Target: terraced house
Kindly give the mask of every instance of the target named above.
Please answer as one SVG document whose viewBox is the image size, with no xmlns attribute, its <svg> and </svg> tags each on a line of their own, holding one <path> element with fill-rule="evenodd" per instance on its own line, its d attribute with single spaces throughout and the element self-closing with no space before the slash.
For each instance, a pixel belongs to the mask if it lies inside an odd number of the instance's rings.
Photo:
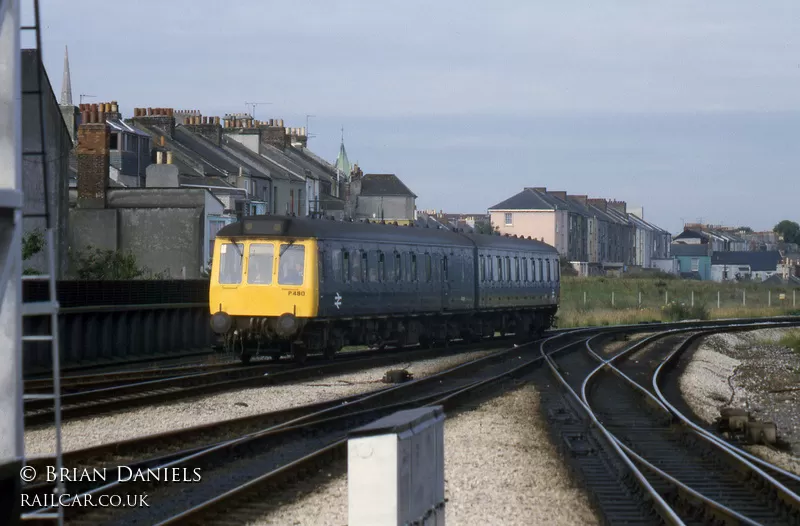
<svg viewBox="0 0 800 526">
<path fill-rule="evenodd" d="M 671 235 L 666 231 L 644 220 L 643 211 L 639 209 L 629 212 L 624 201 L 592 199 L 585 195 L 570 195 L 562 191 L 549 191 L 543 187 L 530 187 L 489 209 L 492 222 L 502 234 L 530 236 L 551 244 L 583 274 L 593 274 L 613 270 L 624 270 L 631 265 L 646 268 L 662 268 L 661 262 L 666 261 L 671 264 L 669 253 Z"/>
</svg>

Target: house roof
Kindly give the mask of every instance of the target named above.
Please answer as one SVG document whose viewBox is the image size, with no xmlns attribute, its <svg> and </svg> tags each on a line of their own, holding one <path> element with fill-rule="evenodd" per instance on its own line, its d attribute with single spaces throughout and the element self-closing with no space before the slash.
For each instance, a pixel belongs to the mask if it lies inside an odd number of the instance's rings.
<svg viewBox="0 0 800 526">
<path fill-rule="evenodd" d="M 321 181 L 332 182 L 335 178 L 336 175 L 334 171 L 324 169 L 321 165 L 304 154 L 307 149 L 303 149 L 292 147 L 287 147 L 283 152 L 286 157 L 303 169 L 311 172 L 312 176 Z"/>
<path fill-rule="evenodd" d="M 683 257 L 699 257 L 708 256 L 708 246 L 704 244 L 681 244 L 673 243 L 670 247 L 670 252 L 672 256 Z"/>
<path fill-rule="evenodd" d="M 199 136 L 194 134 L 181 125 L 175 126 L 173 141 L 177 142 L 192 151 L 204 161 L 213 166 L 223 173 L 219 175 L 238 175 L 241 164 L 238 160 L 228 155 L 220 148 Z"/>
<path fill-rule="evenodd" d="M 290 179 L 297 181 L 305 182 L 306 178 L 306 169 L 300 166 L 291 159 L 285 155 L 283 151 L 271 145 L 266 144 L 262 144 L 260 156 L 266 160 L 271 169 L 277 167 L 284 171 L 285 175 Z"/>
<path fill-rule="evenodd" d="M 793 276 L 789 276 L 785 281 L 779 274 L 774 274 L 761 282 L 762 284 L 769 285 L 785 286 L 794 287 L 800 287 L 800 278 Z"/>
<path fill-rule="evenodd" d="M 535 191 L 531 188 L 525 188 L 524 190 L 513 196 L 489 208 L 489 210 L 555 210 L 557 206 L 553 204 L 540 193 Z"/>
<path fill-rule="evenodd" d="M 776 271 L 777 267 L 781 260 L 780 252 L 776 251 L 753 252 L 747 251 L 733 251 L 729 252 L 716 252 L 712 254 L 711 265 L 748 265 L 753 272 L 766 271 Z"/>
<path fill-rule="evenodd" d="M 269 161 L 262 156 L 254 152 L 236 140 L 223 136 L 222 141 L 222 148 L 230 154 L 236 157 L 246 164 L 262 172 L 266 172 L 274 180 L 282 180 L 297 179 L 279 165 Z"/>
<path fill-rule="evenodd" d="M 403 196 L 418 197 L 394 174 L 366 174 L 362 177 L 361 188 L 361 195 L 366 196 Z"/>
<path fill-rule="evenodd" d="M 673 238 L 674 240 L 687 239 L 696 239 L 707 240 L 707 236 L 700 232 L 693 230 L 684 230 L 683 232 Z"/>
</svg>

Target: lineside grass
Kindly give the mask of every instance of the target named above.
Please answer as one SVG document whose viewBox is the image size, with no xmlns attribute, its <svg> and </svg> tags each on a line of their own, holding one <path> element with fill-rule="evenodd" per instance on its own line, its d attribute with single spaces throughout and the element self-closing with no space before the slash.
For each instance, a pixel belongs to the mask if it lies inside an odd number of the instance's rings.
<svg viewBox="0 0 800 526">
<path fill-rule="evenodd" d="M 710 319 L 764 317 L 794 314 L 800 314 L 800 310 L 793 306 L 793 289 L 786 287 L 767 287 L 758 283 L 719 283 L 690 280 L 650 278 L 580 278 L 563 276 L 560 303 L 556 325 L 562 328 L 585 326 L 613 325 L 660 321 L 676 321 L 686 319 Z M 800 305 L 800 291 L 794 297 L 795 305 Z"/>
</svg>

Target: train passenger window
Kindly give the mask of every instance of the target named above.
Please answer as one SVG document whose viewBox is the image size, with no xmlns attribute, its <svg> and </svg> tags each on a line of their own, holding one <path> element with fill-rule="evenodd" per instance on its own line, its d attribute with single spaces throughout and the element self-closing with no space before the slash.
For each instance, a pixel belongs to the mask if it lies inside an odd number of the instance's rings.
<svg viewBox="0 0 800 526">
<path fill-rule="evenodd" d="M 547 259 L 546 262 L 546 274 L 547 282 L 551 282 L 551 260 Z"/>
<path fill-rule="evenodd" d="M 481 255 L 480 257 L 479 255 L 480 275 L 480 281 L 486 281 L 486 272 L 485 259 L 483 255 Z"/>
<path fill-rule="evenodd" d="M 496 258 L 496 269 L 497 281 L 503 281 L 502 262 L 502 258 L 498 255 Z"/>
<path fill-rule="evenodd" d="M 506 255 L 505 260 L 505 272 L 506 280 L 508 281 L 512 281 L 515 279 L 514 278 L 511 273 L 511 268 L 510 257 Z"/>
<path fill-rule="evenodd" d="M 447 256 L 443 256 L 442 269 L 442 277 L 443 281 L 447 282 L 449 278 L 448 275 L 448 260 Z"/>
<path fill-rule="evenodd" d="M 252 243 L 249 248 L 247 271 L 247 280 L 248 284 L 259 284 L 268 285 L 272 283 L 272 277 L 274 262 L 274 244 Z"/>
<path fill-rule="evenodd" d="M 342 253 L 343 261 L 341 269 L 341 281 L 346 283 L 350 281 L 350 271 L 351 273 L 350 265 L 350 261 L 349 252 L 343 251 Z"/>
<path fill-rule="evenodd" d="M 402 279 L 402 261 L 401 254 L 395 251 L 395 266 L 394 270 L 395 276 L 395 281 L 398 282 Z"/>
<path fill-rule="evenodd" d="M 514 261 L 514 280 L 516 281 L 520 281 L 520 275 L 519 258 L 515 256 Z"/>
<path fill-rule="evenodd" d="M 382 251 L 378 251 L 378 275 L 377 279 L 382 282 L 386 281 L 385 262 L 384 255 Z"/>
<path fill-rule="evenodd" d="M 352 268 L 350 274 L 350 281 L 355 282 L 361 281 L 361 259 L 358 251 L 354 251 L 351 260 L 351 264 Z"/>
<path fill-rule="evenodd" d="M 431 259 L 431 255 L 425 252 L 425 257 L 424 266 L 425 264 L 424 273 L 424 279 L 426 282 L 430 282 L 432 277 Z"/>
<path fill-rule="evenodd" d="M 361 271 L 360 280 L 363 282 L 367 282 L 369 276 L 368 259 L 368 255 L 367 251 L 361 251 Z"/>
<path fill-rule="evenodd" d="M 554 279 L 555 281 L 559 281 L 560 277 L 560 268 L 558 263 L 554 261 L 555 265 L 554 266 Z"/>
<path fill-rule="evenodd" d="M 416 254 L 411 254 L 411 256 L 410 281 L 417 281 L 418 274 L 417 271 L 417 261 Z"/>
<path fill-rule="evenodd" d="M 241 283 L 242 276 L 243 256 L 243 244 L 224 243 L 220 247 L 220 262 L 218 279 L 220 284 L 237 284 Z"/>
<path fill-rule="evenodd" d="M 543 281 L 544 277 L 543 268 L 543 263 L 542 258 L 538 258 L 538 280 L 539 282 Z"/>
<path fill-rule="evenodd" d="M 530 260 L 531 266 L 530 279 L 532 282 L 536 282 L 536 267 L 535 258 L 531 258 Z"/>
<path fill-rule="evenodd" d="M 304 281 L 304 265 L 305 247 L 301 245 L 280 244 L 279 256 L 278 283 L 282 285 L 302 285 Z"/>
<path fill-rule="evenodd" d="M 528 280 L 528 265 L 527 258 L 522 258 L 522 266 L 521 264 L 522 278 L 521 276 L 522 281 L 527 282 Z"/>
</svg>

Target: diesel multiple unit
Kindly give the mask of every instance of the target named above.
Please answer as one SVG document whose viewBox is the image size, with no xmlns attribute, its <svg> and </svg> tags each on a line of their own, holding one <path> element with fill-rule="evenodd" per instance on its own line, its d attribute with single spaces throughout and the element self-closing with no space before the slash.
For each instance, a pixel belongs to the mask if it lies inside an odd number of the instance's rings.
<svg viewBox="0 0 800 526">
<path fill-rule="evenodd" d="M 221 229 L 216 236 L 210 283 L 211 328 L 246 361 L 258 350 L 278 355 L 289 352 L 300 362 L 311 352 L 321 352 L 330 357 L 346 345 L 441 345 L 458 338 L 473 341 L 501 332 L 527 338 L 551 326 L 559 300 L 559 256 L 552 246 L 530 239 L 493 235 L 471 234 L 444 229 L 273 216 L 252 216 Z"/>
</svg>

